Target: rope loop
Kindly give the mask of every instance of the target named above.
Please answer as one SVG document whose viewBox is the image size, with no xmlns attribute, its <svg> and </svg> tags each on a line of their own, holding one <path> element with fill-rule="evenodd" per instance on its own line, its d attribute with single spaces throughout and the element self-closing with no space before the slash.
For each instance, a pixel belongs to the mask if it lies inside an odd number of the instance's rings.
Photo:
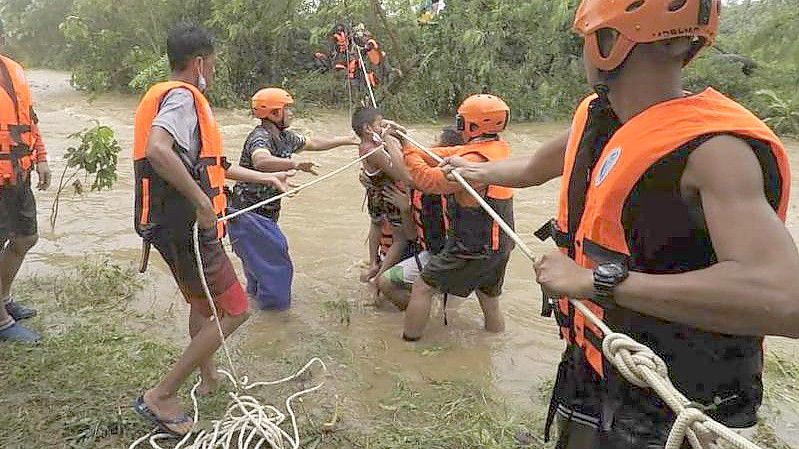
<svg viewBox="0 0 799 449">
<path fill-rule="evenodd" d="M 604 337 L 603 346 L 603 351 L 606 356 L 629 382 L 641 388 L 647 388 L 651 385 L 642 369 L 646 368 L 669 383 L 668 368 L 665 362 L 648 347 L 634 340 L 626 334 L 612 333 Z"/>
</svg>

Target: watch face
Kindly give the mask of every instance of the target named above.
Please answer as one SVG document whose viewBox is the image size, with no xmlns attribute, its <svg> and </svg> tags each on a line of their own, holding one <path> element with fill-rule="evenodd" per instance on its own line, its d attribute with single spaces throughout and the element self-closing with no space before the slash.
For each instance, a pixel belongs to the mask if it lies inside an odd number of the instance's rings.
<svg viewBox="0 0 799 449">
<path fill-rule="evenodd" d="M 598 274 L 604 277 L 616 277 L 621 276 L 624 272 L 624 267 L 620 263 L 612 262 L 610 263 L 604 263 L 599 265 L 596 270 Z"/>
</svg>

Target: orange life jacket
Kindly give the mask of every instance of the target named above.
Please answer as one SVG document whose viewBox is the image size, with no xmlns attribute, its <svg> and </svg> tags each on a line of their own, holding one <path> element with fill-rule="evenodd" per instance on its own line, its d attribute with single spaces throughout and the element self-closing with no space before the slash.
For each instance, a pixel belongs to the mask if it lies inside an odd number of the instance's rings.
<svg viewBox="0 0 799 449">
<path fill-rule="evenodd" d="M 428 251 L 435 254 L 442 250 L 445 242 L 448 225 L 445 212 L 447 208 L 447 203 L 446 198 L 441 195 L 424 193 L 418 190 L 412 190 L 411 196 L 413 211 L 413 218 L 416 229 L 418 247 L 423 251 Z"/>
<path fill-rule="evenodd" d="M 367 72 L 367 75 L 366 75 L 368 83 L 373 87 L 376 87 L 378 84 L 378 80 L 376 74 L 373 72 Z"/>
<path fill-rule="evenodd" d="M 28 85 L 21 66 L 13 60 L 4 56 L 0 56 L 0 62 L 4 65 L 13 89 L 13 94 L 0 87 L 0 187 L 6 184 L 15 185 L 17 181 L 26 179 L 33 165 L 35 158 L 33 152 L 35 137 L 33 132 L 34 120 L 32 116 L 32 101 Z"/>
<path fill-rule="evenodd" d="M 509 251 L 514 247 L 512 240 L 503 233 L 497 223 L 478 205 L 466 204 L 459 201 L 459 195 L 448 195 L 447 202 L 447 213 L 450 226 L 449 237 L 454 240 L 456 252 L 466 257 L 479 257 L 493 253 Z M 510 154 L 510 146 L 502 140 L 493 140 L 467 144 L 456 148 L 455 155 L 462 157 L 472 154 L 477 154 L 489 162 L 507 159 Z M 483 196 L 487 203 L 512 227 L 514 226 L 513 207 L 513 189 L 499 186 L 492 185 L 487 187 Z"/>
<path fill-rule="evenodd" d="M 380 49 L 379 45 L 375 39 L 369 39 L 366 45 L 367 51 L 367 55 L 372 65 L 376 66 L 380 64 L 385 56 L 384 52 Z"/>
<path fill-rule="evenodd" d="M 337 46 L 337 49 L 340 54 L 345 54 L 348 50 L 348 37 L 346 32 L 335 32 L 334 35 L 335 42 Z"/>
<path fill-rule="evenodd" d="M 215 211 L 219 217 L 224 215 L 227 203 L 224 188 L 227 162 L 223 154 L 222 137 L 208 101 L 201 91 L 191 84 L 175 81 L 158 83 L 147 91 L 136 110 L 134 139 L 135 201 L 135 226 L 138 233 L 146 240 L 150 226 L 162 223 L 169 210 L 176 206 L 167 202 L 168 192 L 175 190 L 156 173 L 146 157 L 146 148 L 152 125 L 165 95 L 175 88 L 186 88 L 191 92 L 194 98 L 199 124 L 201 139 L 201 147 L 198 159 L 193 167 L 187 166 L 188 170 L 211 200 Z M 217 223 L 217 237 L 221 239 L 225 232 L 224 222 Z"/>
<path fill-rule="evenodd" d="M 358 75 L 360 70 L 360 64 L 358 58 L 350 58 L 348 65 L 348 77 L 350 80 L 355 79 Z"/>
<path fill-rule="evenodd" d="M 787 154 L 777 136 L 761 121 L 745 108 L 712 89 L 702 93 L 657 104 L 629 120 L 614 132 L 603 146 L 595 146 L 601 153 L 588 168 L 588 177 L 575 172 L 578 159 L 584 158 L 583 151 L 591 152 L 592 140 L 589 136 L 589 119 L 599 100 L 594 96 L 587 98 L 579 107 L 575 115 L 565 157 L 558 218 L 552 224 L 552 235 L 558 246 L 581 266 L 589 268 L 606 261 L 630 262 L 640 248 L 628 246 L 628 234 L 623 224 L 625 205 L 648 171 L 670 157 L 696 148 L 707 138 L 721 134 L 728 134 L 763 144 L 758 156 L 763 167 L 769 201 L 781 219 L 785 220 L 790 188 L 790 177 Z M 571 306 L 566 298 L 561 298 L 555 309 L 561 337 L 581 351 L 595 372 L 603 377 L 610 371 L 602 353 L 602 332 Z M 585 304 L 598 316 L 618 331 L 648 335 L 646 329 L 624 329 L 625 323 L 632 320 L 618 317 L 628 312 L 623 308 L 606 309 L 586 299 Z M 724 363 L 725 354 L 713 354 L 714 363 Z M 653 319 L 644 326 L 665 327 Z M 703 350 L 711 353 L 724 351 L 715 351 L 708 342 Z M 671 356 L 676 359 L 681 348 L 661 349 L 676 352 Z M 683 335 L 683 341 L 691 340 L 691 335 Z M 757 348 L 759 342 L 744 343 Z M 636 318 L 635 323 L 642 322 L 643 318 Z M 715 339 L 708 335 L 709 343 Z"/>
</svg>

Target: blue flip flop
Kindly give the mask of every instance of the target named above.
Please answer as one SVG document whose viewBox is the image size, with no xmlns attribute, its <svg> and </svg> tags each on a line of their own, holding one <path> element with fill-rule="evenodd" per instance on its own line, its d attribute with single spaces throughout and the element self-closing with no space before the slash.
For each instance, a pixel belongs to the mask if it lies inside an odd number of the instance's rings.
<svg viewBox="0 0 799 449">
<path fill-rule="evenodd" d="M 16 321 L 33 318 L 37 315 L 37 311 L 35 309 L 24 306 L 13 299 L 4 305 L 8 314 Z"/>
<path fill-rule="evenodd" d="M 136 399 L 133 405 L 133 408 L 136 413 L 142 417 L 155 425 L 162 431 L 177 438 L 183 438 L 187 434 L 181 434 L 167 427 L 169 425 L 173 425 L 182 424 L 190 421 L 190 417 L 183 415 L 171 420 L 160 418 L 145 404 L 143 394 Z"/>
</svg>

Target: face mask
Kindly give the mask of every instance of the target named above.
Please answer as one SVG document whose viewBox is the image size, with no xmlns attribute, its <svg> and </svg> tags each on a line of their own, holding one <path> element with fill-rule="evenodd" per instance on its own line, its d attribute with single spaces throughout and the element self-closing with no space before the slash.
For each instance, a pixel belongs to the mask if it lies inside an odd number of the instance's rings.
<svg viewBox="0 0 799 449">
<path fill-rule="evenodd" d="M 199 67 L 198 79 L 197 86 L 200 91 L 204 93 L 207 89 L 207 81 L 204 76 L 203 73 L 203 66 L 202 63 Z"/>
</svg>

